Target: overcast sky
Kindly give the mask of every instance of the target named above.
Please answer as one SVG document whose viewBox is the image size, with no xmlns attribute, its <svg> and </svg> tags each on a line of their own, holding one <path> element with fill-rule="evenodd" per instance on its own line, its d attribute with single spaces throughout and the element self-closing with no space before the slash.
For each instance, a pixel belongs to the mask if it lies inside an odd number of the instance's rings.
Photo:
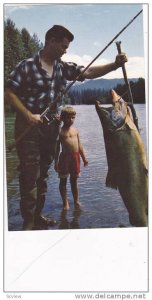
<svg viewBox="0 0 152 300">
<path fill-rule="evenodd" d="M 113 38 L 143 7 L 142 4 L 4 4 L 4 19 L 9 18 L 13 20 L 17 28 L 21 29 L 24 27 L 28 30 L 30 34 L 36 33 L 40 41 L 44 43 L 45 32 L 55 24 L 59 24 L 65 26 L 74 34 L 75 38 L 73 42 L 71 43 L 67 53 L 63 58 L 64 60 L 73 61 L 79 64 L 87 65 Z M 126 65 L 127 73 L 129 78 L 138 77 L 145 77 L 144 50 L 144 38 L 145 36 L 143 24 L 143 17 L 146 15 L 142 13 L 134 21 L 118 38 L 122 43 L 122 50 L 126 52 L 129 60 Z M 94 64 L 107 63 L 114 61 L 117 51 L 115 41 L 98 59 Z M 105 78 L 118 78 L 122 77 L 122 71 L 120 69 L 103 77 Z"/>
</svg>

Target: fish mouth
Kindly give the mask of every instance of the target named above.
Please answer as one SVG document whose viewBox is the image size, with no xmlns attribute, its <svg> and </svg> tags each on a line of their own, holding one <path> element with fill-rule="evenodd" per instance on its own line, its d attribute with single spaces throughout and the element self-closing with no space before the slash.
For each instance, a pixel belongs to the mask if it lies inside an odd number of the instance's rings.
<svg viewBox="0 0 152 300">
<path fill-rule="evenodd" d="M 97 100 L 96 102 L 95 100 L 95 105 L 96 109 L 99 109 L 101 105 L 101 102 Z"/>
<path fill-rule="evenodd" d="M 96 110 L 98 114 L 100 119 L 103 123 L 108 129 L 110 131 L 112 131 L 121 127 L 125 122 L 126 117 L 127 113 L 127 109 L 125 101 L 123 100 L 121 96 L 119 96 L 112 88 L 111 92 L 112 100 L 112 106 L 111 106 L 107 108 L 102 106 L 102 104 L 100 101 L 96 101 L 95 106 L 96 106 Z"/>
<path fill-rule="evenodd" d="M 112 88 L 111 93 L 113 105 L 114 104 L 118 102 L 122 99 L 121 96 L 119 96 Z"/>
<path fill-rule="evenodd" d="M 98 100 L 96 100 L 95 103 L 96 112 L 98 113 L 99 117 L 103 116 L 107 109 L 104 109 L 104 107 L 100 101 Z"/>
<path fill-rule="evenodd" d="M 112 89 L 111 91 L 112 101 L 112 105 L 113 103 L 114 107 L 117 102 L 118 102 L 119 104 L 120 100 L 122 100 L 122 97 L 118 95 L 115 91 L 115 90 Z M 97 100 L 95 103 L 96 108 L 99 109 L 102 105 L 102 103 L 101 102 Z"/>
</svg>

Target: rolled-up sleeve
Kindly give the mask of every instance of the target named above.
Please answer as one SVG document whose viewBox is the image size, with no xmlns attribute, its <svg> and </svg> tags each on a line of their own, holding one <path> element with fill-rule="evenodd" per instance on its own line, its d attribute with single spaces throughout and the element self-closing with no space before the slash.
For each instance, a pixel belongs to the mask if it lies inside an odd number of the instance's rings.
<svg viewBox="0 0 152 300">
<path fill-rule="evenodd" d="M 10 74 L 7 82 L 7 87 L 11 89 L 14 93 L 19 94 L 22 88 L 23 84 L 24 76 L 23 64 L 22 62 L 18 64 Z"/>
<path fill-rule="evenodd" d="M 84 81 L 84 78 L 78 75 L 80 75 L 82 71 L 82 70 L 84 67 L 85 66 L 80 66 L 72 62 L 64 62 L 63 65 L 63 70 L 65 78 L 70 81 L 75 80 L 78 76 L 78 79 L 76 80 L 80 81 Z"/>
</svg>

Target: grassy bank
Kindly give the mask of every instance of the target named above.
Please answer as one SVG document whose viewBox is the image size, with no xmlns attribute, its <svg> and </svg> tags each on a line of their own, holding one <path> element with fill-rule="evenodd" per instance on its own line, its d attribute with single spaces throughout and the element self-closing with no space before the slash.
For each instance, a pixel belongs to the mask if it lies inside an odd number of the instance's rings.
<svg viewBox="0 0 152 300">
<path fill-rule="evenodd" d="M 15 114 L 13 113 L 7 113 L 5 116 L 5 122 L 4 126 L 5 130 L 5 148 L 6 150 L 4 154 L 5 156 L 6 165 L 7 179 L 7 183 L 10 183 L 17 174 L 18 159 L 17 156 L 16 149 L 12 150 L 13 151 L 8 151 L 7 147 L 14 141 L 14 132 Z"/>
</svg>

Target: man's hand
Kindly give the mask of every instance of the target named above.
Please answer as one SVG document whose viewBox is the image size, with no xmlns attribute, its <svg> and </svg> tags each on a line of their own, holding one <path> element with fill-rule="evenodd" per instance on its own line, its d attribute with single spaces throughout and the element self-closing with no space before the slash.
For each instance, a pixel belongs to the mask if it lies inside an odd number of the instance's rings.
<svg viewBox="0 0 152 300">
<path fill-rule="evenodd" d="M 108 64 L 102 65 L 97 65 L 91 66 L 82 74 L 82 78 L 85 79 L 92 79 L 100 77 L 105 75 L 112 71 L 113 71 L 119 68 L 120 67 L 122 67 L 124 63 L 128 61 L 127 57 L 125 53 L 122 53 L 117 55 L 114 62 Z M 83 72 L 83 69 L 80 70 Z"/>
<path fill-rule="evenodd" d="M 40 114 L 33 114 L 29 111 L 28 110 L 26 117 L 28 124 L 32 126 L 36 125 L 40 123 L 43 123 L 43 119 L 42 121 Z"/>
<path fill-rule="evenodd" d="M 120 53 L 122 54 L 118 54 L 116 57 L 115 62 L 116 69 L 123 66 L 123 64 L 127 62 L 128 61 L 127 57 L 125 53 Z"/>
</svg>

